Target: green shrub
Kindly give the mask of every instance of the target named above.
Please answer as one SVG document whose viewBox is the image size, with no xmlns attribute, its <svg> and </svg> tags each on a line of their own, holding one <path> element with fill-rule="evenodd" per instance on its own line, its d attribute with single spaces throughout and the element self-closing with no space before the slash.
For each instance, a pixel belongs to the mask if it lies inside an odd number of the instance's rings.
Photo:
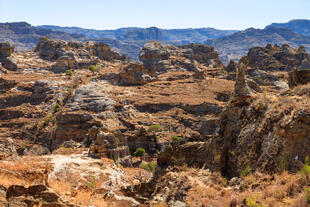
<svg viewBox="0 0 310 207">
<path fill-rule="evenodd" d="M 309 204 L 310 204 L 310 188 L 306 188 L 305 197 L 306 203 Z"/>
<path fill-rule="evenodd" d="M 144 156 L 145 152 L 145 149 L 141 148 L 139 148 L 134 152 L 134 156 L 139 157 L 140 157 Z"/>
<path fill-rule="evenodd" d="M 161 132 L 162 130 L 162 126 L 158 124 L 154 124 L 150 126 L 149 127 L 147 130 L 147 132 L 151 133 L 152 132 Z"/>
<path fill-rule="evenodd" d="M 241 172 L 240 175 L 240 177 L 244 177 L 248 175 L 250 173 L 251 169 L 251 167 L 249 163 Z"/>
<path fill-rule="evenodd" d="M 256 198 L 246 198 L 246 202 L 247 206 L 252 207 L 262 207 L 264 206 L 260 203 L 256 201 L 256 200 L 258 196 L 254 197 Z"/>
<path fill-rule="evenodd" d="M 43 123 L 43 127 L 47 126 L 50 122 L 52 120 L 52 116 L 50 115 L 46 116 L 46 117 Z"/>
<path fill-rule="evenodd" d="M 95 174 L 91 173 L 90 176 L 91 181 L 88 183 L 89 187 L 93 189 L 95 189 L 97 183 L 97 179 Z"/>
<path fill-rule="evenodd" d="M 156 168 L 157 164 L 156 162 L 151 162 L 147 163 L 141 163 L 139 167 L 150 172 L 154 173 Z"/>
<path fill-rule="evenodd" d="M 172 136 L 172 141 L 176 143 L 179 143 L 180 142 L 182 138 L 181 138 L 177 136 Z"/>
<path fill-rule="evenodd" d="M 71 69 L 69 69 L 65 71 L 65 74 L 68 76 L 72 76 L 73 74 L 73 70 Z"/>
<path fill-rule="evenodd" d="M 60 111 L 61 110 L 60 106 L 61 105 L 57 102 L 54 107 L 54 113 L 56 113 Z"/>
<path fill-rule="evenodd" d="M 310 161 L 308 155 L 305 159 L 304 165 L 303 166 L 301 170 L 300 171 L 301 174 L 306 177 L 307 181 L 309 179 L 310 181 Z"/>
<path fill-rule="evenodd" d="M 101 66 L 99 65 L 94 66 L 96 65 L 90 65 L 88 68 L 93 74 L 100 71 L 101 70 Z"/>
</svg>

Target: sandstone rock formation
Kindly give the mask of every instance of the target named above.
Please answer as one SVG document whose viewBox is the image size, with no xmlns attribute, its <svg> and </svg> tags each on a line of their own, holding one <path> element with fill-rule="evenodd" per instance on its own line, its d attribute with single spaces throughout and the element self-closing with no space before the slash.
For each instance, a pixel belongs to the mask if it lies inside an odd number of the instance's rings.
<svg viewBox="0 0 310 207">
<path fill-rule="evenodd" d="M 119 75 L 119 79 L 118 81 L 120 85 L 130 86 L 133 85 L 142 85 L 148 82 L 155 80 L 156 78 L 150 75 L 144 67 L 143 65 L 134 63 L 132 64 L 130 64 L 121 71 Z"/>
<path fill-rule="evenodd" d="M 6 195 L 5 200 L 3 199 L 2 203 L 0 199 L 0 203 L 4 206 L 67 206 L 68 203 L 63 202 L 56 193 L 50 190 L 44 185 L 34 185 L 30 186 L 27 188 L 21 185 L 12 185 L 7 189 L 2 186 L 0 188 L 4 190 Z"/>
<path fill-rule="evenodd" d="M 18 68 L 16 60 L 12 57 L 10 56 L 13 54 L 14 50 L 14 45 L 8 42 L 0 42 L 0 63 L 2 63 L 2 66 L 7 69 L 10 70 L 17 70 Z"/>
<path fill-rule="evenodd" d="M 184 46 L 180 46 L 178 47 L 170 45 L 163 45 L 162 43 L 154 42 L 149 42 L 144 45 L 141 51 L 139 56 L 139 60 L 143 63 L 146 69 L 153 73 L 162 73 L 168 70 L 173 69 L 184 69 L 190 71 L 199 72 L 201 69 L 197 66 L 200 64 L 206 67 L 220 67 L 223 65 L 218 58 L 217 54 L 212 47 L 205 45 L 195 44 L 191 44 Z"/>
<path fill-rule="evenodd" d="M 289 74 L 288 83 L 291 88 L 296 87 L 298 85 L 310 83 L 310 69 L 300 70 L 293 69 L 292 71 L 287 74 Z"/>
<path fill-rule="evenodd" d="M 101 130 L 100 130 L 95 134 L 93 143 L 90 147 L 90 151 L 89 152 L 91 156 L 94 156 L 99 158 L 104 157 L 110 158 L 124 166 L 130 166 L 131 164 L 131 157 L 128 146 L 126 137 L 124 137 L 121 133 L 117 133 L 105 132 Z"/>
<path fill-rule="evenodd" d="M 109 98 L 108 97 L 106 93 L 104 92 L 102 87 L 98 84 L 94 82 L 90 82 L 89 84 L 83 85 L 77 88 L 72 98 L 72 102 L 68 104 L 69 110 L 72 111 L 84 110 L 89 111 L 97 112 L 102 112 L 112 108 L 115 102 Z"/>
<path fill-rule="evenodd" d="M 249 61 L 249 65 L 254 68 L 268 71 L 271 70 L 289 70 L 293 67 L 296 67 L 302 69 L 310 66 L 310 57 L 309 55 L 302 46 L 296 50 L 291 48 L 290 46 L 285 44 L 281 47 L 275 45 L 273 46 L 269 44 L 265 47 L 255 47 L 250 49 L 247 55 Z"/>
<path fill-rule="evenodd" d="M 38 53 L 41 58 L 48 61 L 56 61 L 52 68 L 56 72 L 63 72 L 68 69 L 86 67 L 86 68 L 90 65 L 95 65 L 102 60 L 108 61 L 117 60 L 125 60 L 126 56 L 121 56 L 117 53 L 112 51 L 108 45 L 101 42 L 88 42 L 84 43 L 71 41 L 66 42 L 64 41 L 54 41 L 47 37 L 41 37 L 35 49 Z"/>
</svg>

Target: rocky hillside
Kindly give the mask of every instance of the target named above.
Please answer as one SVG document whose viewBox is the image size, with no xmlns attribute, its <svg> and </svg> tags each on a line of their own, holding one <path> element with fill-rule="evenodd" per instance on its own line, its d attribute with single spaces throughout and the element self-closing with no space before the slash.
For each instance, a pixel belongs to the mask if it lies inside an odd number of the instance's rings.
<svg viewBox="0 0 310 207">
<path fill-rule="evenodd" d="M 278 46 L 254 47 L 238 63 L 232 62 L 224 68 L 213 46 L 197 44 L 174 46 L 152 41 L 144 45 L 139 54 L 139 62 L 133 62 L 113 51 L 106 43 L 56 40 L 41 36 L 34 50 L 23 53 L 14 52 L 14 45 L 5 42 L 0 45 L 0 205 L 5 206 L 143 206 L 194 206 L 234 207 L 279 206 L 308 207 L 310 181 L 309 162 L 310 91 L 310 55 L 301 47 L 296 51 L 287 45 Z"/>
<path fill-rule="evenodd" d="M 310 37 L 295 33 L 291 30 L 284 28 L 277 28 L 269 27 L 265 29 L 255 29 L 251 28 L 244 31 L 238 32 L 226 37 L 224 37 L 214 40 L 209 40 L 204 43 L 214 46 L 215 50 L 219 51 L 219 54 L 222 61 L 226 62 L 230 60 L 238 60 L 242 56 L 246 54 L 248 50 L 252 47 L 259 46 L 265 46 L 268 44 L 276 44 L 278 45 L 287 44 L 295 48 L 299 47 L 300 45 L 304 45 L 306 49 L 310 50 Z"/>
<path fill-rule="evenodd" d="M 53 39 L 64 40 L 81 40 L 85 39 L 84 35 L 76 34 L 71 34 L 59 31 L 56 32 L 52 30 L 48 29 L 35 27 L 25 22 L 17 22 L 13 23 L 0 23 L 0 41 L 8 41 L 15 44 L 17 50 L 23 51 L 33 49 L 36 45 L 38 43 L 38 39 L 43 36 L 48 36 Z"/>
<path fill-rule="evenodd" d="M 267 26 L 266 28 L 272 28 L 270 27 L 281 28 L 286 28 L 291 30 L 299 34 L 305 35 L 306 36 L 310 36 L 310 20 L 302 19 L 295 19 L 297 20 L 292 20 L 286 23 L 273 23 Z"/>
</svg>

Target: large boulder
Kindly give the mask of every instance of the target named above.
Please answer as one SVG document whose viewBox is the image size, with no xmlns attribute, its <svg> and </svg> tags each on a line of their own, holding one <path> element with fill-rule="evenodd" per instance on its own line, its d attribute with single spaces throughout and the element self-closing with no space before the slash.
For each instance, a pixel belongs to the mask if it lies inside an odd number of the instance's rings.
<svg viewBox="0 0 310 207">
<path fill-rule="evenodd" d="M 293 67 L 302 69 L 310 66 L 310 56 L 305 50 L 303 46 L 297 49 L 294 49 L 289 46 L 285 44 L 281 47 L 275 45 L 273 46 L 269 44 L 265 47 L 255 47 L 250 49 L 246 57 L 247 57 L 249 61 L 249 65 L 253 68 L 269 71 L 270 70 L 289 70 Z"/>
<path fill-rule="evenodd" d="M 93 143 L 90 148 L 90 155 L 96 157 L 106 157 L 112 159 L 116 162 L 117 161 L 122 164 L 126 166 L 131 165 L 131 157 L 126 137 L 124 136 L 120 133 L 116 132 L 107 132 L 100 130 L 96 133 L 94 142 Z"/>
<path fill-rule="evenodd" d="M 205 45 L 197 44 L 192 44 L 176 47 L 178 46 L 167 45 L 157 42 L 152 41 L 145 44 L 141 51 L 139 55 L 139 60 L 143 63 L 145 68 L 150 72 L 155 73 L 162 73 L 172 69 L 182 69 L 195 72 L 201 72 L 200 66 L 210 67 L 214 68 L 223 66 L 220 60 L 219 60 L 217 52 L 215 52 L 213 47 Z"/>
<path fill-rule="evenodd" d="M 66 50 L 65 47 L 66 43 L 63 41 L 56 41 L 52 40 L 48 37 L 40 37 L 38 43 L 35 49 L 35 51 L 39 53 L 40 58 L 50 61 L 55 61 L 61 57 L 63 56 L 67 56 L 68 55 Z"/>
<path fill-rule="evenodd" d="M 0 42 L 0 59 L 3 59 L 8 57 L 12 54 L 13 54 L 15 46 L 12 44 L 8 42 Z"/>
<path fill-rule="evenodd" d="M 156 79 L 156 77 L 151 76 L 145 69 L 143 65 L 134 63 L 129 65 L 122 70 L 119 75 L 119 81 L 118 81 L 120 85 L 130 86 L 135 85 L 142 85 L 146 83 Z"/>
<path fill-rule="evenodd" d="M 89 131 L 93 126 L 99 127 L 102 125 L 100 121 L 96 119 L 93 115 L 80 112 L 82 113 L 61 113 L 56 116 L 57 124 L 57 126 L 55 130 L 54 138 L 52 139 L 52 143 L 51 147 L 53 150 L 56 149 L 61 146 L 64 142 L 72 140 L 73 141 L 80 143 L 85 143 L 89 140 L 87 135 Z"/>
<path fill-rule="evenodd" d="M 66 71 L 67 69 L 71 69 L 76 68 L 77 64 L 77 62 L 72 58 L 68 56 L 63 56 L 61 57 L 60 57 L 57 61 L 52 67 L 54 72 L 57 73 L 62 73 Z"/>
<path fill-rule="evenodd" d="M 71 103 L 67 104 L 70 111 L 84 110 L 88 111 L 97 112 L 101 112 L 112 109 L 114 105 L 115 104 L 113 100 L 109 98 L 105 92 L 103 90 L 105 89 L 99 84 L 94 82 L 90 82 L 90 83 L 81 86 L 76 89 Z"/>
<path fill-rule="evenodd" d="M 102 60 L 110 61 L 115 60 L 120 60 L 121 58 L 121 57 L 118 53 L 114 52 L 110 49 L 109 45 L 106 44 L 102 42 L 98 42 L 92 43 L 94 42 L 88 42 L 88 46 L 87 44 L 88 49 L 91 53 L 92 55 L 96 56 Z"/>
<path fill-rule="evenodd" d="M 9 70 L 17 70 L 18 68 L 17 61 L 14 57 L 10 56 L 13 54 L 15 46 L 12 44 L 8 42 L 0 42 L 0 62 L 4 68 L 8 69 Z"/>
<path fill-rule="evenodd" d="M 310 83 L 310 69 L 304 70 L 296 70 L 296 69 L 288 73 L 289 74 L 288 83 L 290 88 L 297 87 L 295 86 L 300 85 Z"/>
</svg>

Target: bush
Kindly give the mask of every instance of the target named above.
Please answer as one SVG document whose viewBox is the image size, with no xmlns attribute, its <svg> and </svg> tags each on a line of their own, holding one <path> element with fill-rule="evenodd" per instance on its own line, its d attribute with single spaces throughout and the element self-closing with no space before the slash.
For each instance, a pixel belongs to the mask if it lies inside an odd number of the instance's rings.
<svg viewBox="0 0 310 207">
<path fill-rule="evenodd" d="M 249 163 L 241 172 L 240 175 L 240 177 L 244 177 L 248 175 L 250 173 L 251 169 L 251 167 Z"/>
<path fill-rule="evenodd" d="M 147 163 L 141 163 L 139 167 L 150 172 L 154 173 L 156 168 L 157 164 L 156 162 L 151 162 Z"/>
<path fill-rule="evenodd" d="M 307 180 L 309 179 L 310 181 L 310 161 L 308 155 L 305 159 L 304 165 L 303 166 L 301 170 L 300 171 L 300 172 Z"/>
<path fill-rule="evenodd" d="M 73 74 L 73 70 L 71 69 L 69 69 L 65 71 L 65 74 L 68 76 L 72 76 Z"/>
<path fill-rule="evenodd" d="M 257 201 L 256 201 L 258 196 L 257 195 L 253 198 L 246 198 L 246 202 L 247 206 L 252 207 L 263 207 L 263 205 Z"/>
<path fill-rule="evenodd" d="M 148 127 L 150 128 L 146 129 L 148 130 L 146 131 L 150 133 L 151 132 L 161 132 L 162 130 L 162 126 L 158 124 L 155 124 Z"/>
<path fill-rule="evenodd" d="M 309 204 L 310 204 L 310 188 L 306 188 L 305 197 L 306 203 Z"/>
<path fill-rule="evenodd" d="M 139 148 L 134 152 L 134 156 L 138 157 L 142 157 L 145 153 L 145 149 L 141 148 Z"/>
<path fill-rule="evenodd" d="M 60 106 L 58 102 L 57 102 L 54 107 L 54 113 L 56 113 L 60 111 Z"/>
<path fill-rule="evenodd" d="M 45 119 L 43 125 L 43 127 L 47 126 L 50 122 L 52 120 L 52 116 L 50 115 L 48 115 Z"/>
<path fill-rule="evenodd" d="M 181 140 L 181 138 L 177 136 L 172 136 L 172 141 L 176 143 L 179 143 Z"/>
<path fill-rule="evenodd" d="M 93 73 L 98 72 L 101 70 L 101 66 L 99 65 L 94 66 L 96 65 L 91 65 L 87 68 Z"/>
</svg>

